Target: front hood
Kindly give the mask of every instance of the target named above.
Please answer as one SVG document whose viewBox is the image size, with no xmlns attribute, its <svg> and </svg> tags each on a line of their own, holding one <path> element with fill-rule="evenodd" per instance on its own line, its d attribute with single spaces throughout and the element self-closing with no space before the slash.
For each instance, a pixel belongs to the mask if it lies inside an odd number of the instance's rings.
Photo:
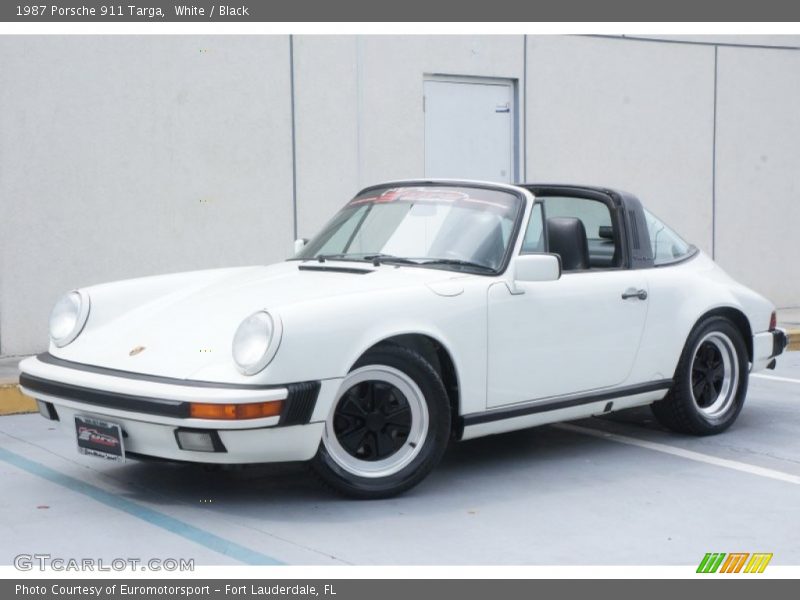
<svg viewBox="0 0 800 600">
<path fill-rule="evenodd" d="M 386 291 L 394 288 L 421 287 L 462 277 L 456 273 L 433 269 L 384 265 L 373 267 L 370 263 L 331 261 L 324 263 L 290 261 L 273 265 L 194 272 L 125 281 L 87 288 L 92 303 L 88 322 L 83 332 L 72 344 L 60 349 L 51 345 L 51 353 L 58 357 L 82 363 L 133 372 L 188 379 L 208 365 L 223 360 L 231 361 L 231 342 L 236 329 L 243 319 L 255 311 L 265 308 L 280 318 L 281 307 L 322 301 L 336 296 L 358 295 L 361 300 L 371 291 Z M 300 270 L 300 264 L 317 267 L 366 270 L 361 274 L 331 270 Z"/>
</svg>

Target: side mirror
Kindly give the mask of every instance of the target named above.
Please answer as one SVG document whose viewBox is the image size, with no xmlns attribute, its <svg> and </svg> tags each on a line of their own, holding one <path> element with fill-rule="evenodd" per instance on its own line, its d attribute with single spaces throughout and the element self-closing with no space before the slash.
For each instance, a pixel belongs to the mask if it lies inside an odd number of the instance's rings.
<svg viewBox="0 0 800 600">
<path fill-rule="evenodd" d="M 304 238 L 299 238 L 294 241 L 294 252 L 295 256 L 297 254 L 304 248 L 308 241 L 308 239 Z"/>
<path fill-rule="evenodd" d="M 559 279 L 561 275 L 561 264 L 560 257 L 555 254 L 529 254 L 516 256 L 512 264 L 514 283 L 519 282 L 540 282 L 555 281 Z M 518 290 L 515 285 L 515 289 L 511 293 L 522 293 L 522 290 Z"/>
</svg>

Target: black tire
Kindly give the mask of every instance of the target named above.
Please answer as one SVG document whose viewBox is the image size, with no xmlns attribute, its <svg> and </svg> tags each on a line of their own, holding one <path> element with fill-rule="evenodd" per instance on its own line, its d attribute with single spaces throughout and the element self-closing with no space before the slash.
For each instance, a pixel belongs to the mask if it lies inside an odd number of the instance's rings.
<svg viewBox="0 0 800 600">
<path fill-rule="evenodd" d="M 425 478 L 440 460 L 448 444 L 451 426 L 450 405 L 445 387 L 439 374 L 421 354 L 404 347 L 393 345 L 384 345 L 370 351 L 358 360 L 343 383 L 317 453 L 311 462 L 312 469 L 328 486 L 347 496 L 360 499 L 374 499 L 391 497 L 408 490 Z M 386 415 L 385 403 L 379 407 L 374 390 L 368 399 L 369 385 L 376 386 L 380 394 L 388 394 L 395 406 L 404 399 L 409 406 L 409 428 L 413 430 L 404 438 L 398 436 L 394 425 L 382 421 L 367 423 L 369 415 L 379 411 Z M 389 367 L 415 383 L 420 394 L 412 393 L 413 402 L 398 388 L 379 379 L 370 379 L 348 386 L 348 378 L 370 371 L 370 367 Z M 373 464 L 378 464 L 379 435 L 386 441 L 387 431 L 392 432 L 397 448 L 380 459 L 398 460 L 403 452 L 409 462 L 403 466 L 398 463 L 396 471 L 384 476 L 361 476 L 362 466 L 368 468 Z M 425 417 L 419 417 L 415 426 L 410 404 L 416 403 L 418 412 L 423 401 L 427 412 L 427 424 L 424 436 L 418 428 L 419 440 L 417 444 L 411 443 L 413 431 Z M 360 412 L 354 417 L 353 403 L 358 404 L 358 410 L 370 409 L 374 411 L 362 417 Z M 358 439 L 362 431 L 366 432 L 360 441 L 349 442 Z M 401 405 L 394 413 L 398 414 L 404 410 Z M 337 433 L 340 422 L 345 424 Z M 351 445 L 345 448 L 345 441 Z"/>
<path fill-rule="evenodd" d="M 680 433 L 703 436 L 717 434 L 729 428 L 736 420 L 744 404 L 749 380 L 749 365 L 746 345 L 740 330 L 729 319 L 722 317 L 710 317 L 701 321 L 690 333 L 676 369 L 672 387 L 664 399 L 651 405 L 652 411 L 658 421 L 667 428 Z M 721 380 L 717 381 L 720 370 L 723 374 Z"/>
</svg>

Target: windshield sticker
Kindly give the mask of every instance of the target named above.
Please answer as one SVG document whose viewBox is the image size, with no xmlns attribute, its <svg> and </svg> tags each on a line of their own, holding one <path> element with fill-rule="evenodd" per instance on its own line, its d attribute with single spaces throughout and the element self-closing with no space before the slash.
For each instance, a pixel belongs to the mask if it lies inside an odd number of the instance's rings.
<svg viewBox="0 0 800 600">
<path fill-rule="evenodd" d="M 385 190 L 379 194 L 355 198 L 348 204 L 352 206 L 372 203 L 376 204 L 391 203 L 395 202 L 448 204 L 464 206 L 473 205 L 473 207 L 498 211 L 505 213 L 513 208 L 509 203 L 472 197 L 466 191 L 454 189 L 418 187 L 414 188 L 393 188 Z"/>
<path fill-rule="evenodd" d="M 384 191 L 376 196 L 357 198 L 350 202 L 351 205 L 369 203 L 389 203 L 398 201 L 405 202 L 420 202 L 453 203 L 459 201 L 470 200 L 469 194 L 461 191 L 430 188 L 392 188 Z"/>
</svg>

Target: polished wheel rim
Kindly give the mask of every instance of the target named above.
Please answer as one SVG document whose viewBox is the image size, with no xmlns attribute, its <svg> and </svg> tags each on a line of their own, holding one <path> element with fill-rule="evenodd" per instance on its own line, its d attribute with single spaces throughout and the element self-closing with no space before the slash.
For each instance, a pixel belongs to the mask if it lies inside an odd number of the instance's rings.
<svg viewBox="0 0 800 600">
<path fill-rule="evenodd" d="M 700 412 L 710 417 L 716 417 L 725 413 L 733 403 L 738 385 L 738 363 L 736 350 L 730 338 L 721 332 L 711 332 L 704 336 L 696 346 L 691 367 L 691 389 L 692 397 Z"/>
<path fill-rule="evenodd" d="M 351 372 L 344 380 L 332 411 L 327 420 L 323 442 L 328 453 L 335 463 L 350 473 L 362 477 L 385 477 L 398 472 L 408 465 L 420 452 L 428 429 L 429 415 L 423 394 L 415 382 L 403 372 L 390 367 L 370 365 Z"/>
</svg>

